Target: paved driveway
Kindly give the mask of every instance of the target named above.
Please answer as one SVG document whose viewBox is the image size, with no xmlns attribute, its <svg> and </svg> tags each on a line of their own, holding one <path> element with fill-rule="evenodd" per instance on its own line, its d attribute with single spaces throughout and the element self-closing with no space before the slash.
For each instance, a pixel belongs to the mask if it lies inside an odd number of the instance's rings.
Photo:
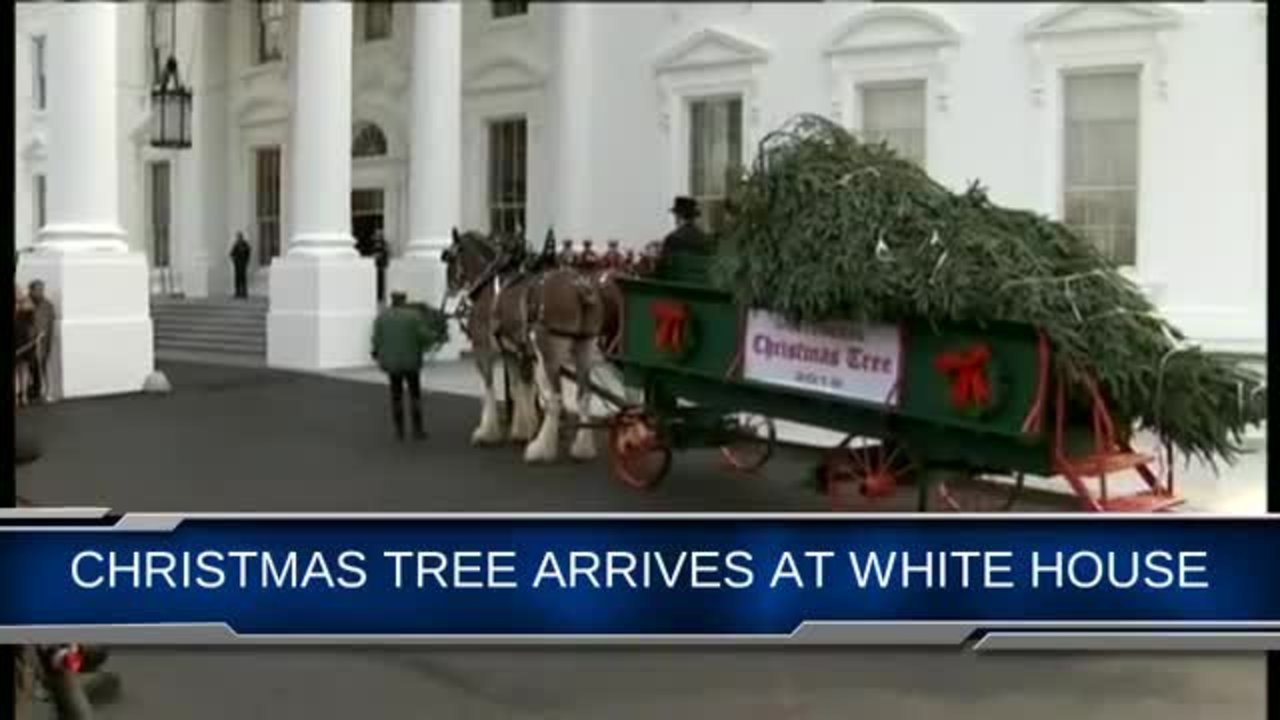
<svg viewBox="0 0 1280 720">
<path fill-rule="evenodd" d="M 1264 716 L 1265 666 L 1259 655 L 1147 656 L 1044 655 L 980 656 L 948 651 L 768 649 L 251 649 L 121 648 L 111 664 L 125 676 L 126 696 L 102 717 L 135 720 L 420 718 L 709 719 L 867 718 L 1086 719 L 1255 720 Z M 475 419 L 475 399 L 435 394 L 428 402 L 431 441 L 419 446 L 391 442 L 382 388 L 372 384 L 237 368 L 171 364 L 165 368 L 177 390 L 170 396 L 70 402 L 32 411 L 30 421 L 43 438 L 47 457 L 19 473 L 19 492 L 43 504 L 106 505 L 121 510 L 181 511 L 714 510 L 810 510 L 825 504 L 802 486 L 810 458 L 805 453 L 785 453 L 766 478 L 743 479 L 719 471 L 712 453 L 681 456 L 668 484 L 658 494 L 640 495 L 606 479 L 602 463 L 527 469 L 514 449 L 474 450 L 465 444 Z"/>
</svg>

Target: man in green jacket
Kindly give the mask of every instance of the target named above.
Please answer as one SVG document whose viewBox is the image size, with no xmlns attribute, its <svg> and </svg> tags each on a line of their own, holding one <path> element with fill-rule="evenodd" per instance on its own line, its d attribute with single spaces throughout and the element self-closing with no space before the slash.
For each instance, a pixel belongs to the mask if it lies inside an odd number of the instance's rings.
<svg viewBox="0 0 1280 720">
<path fill-rule="evenodd" d="M 428 327 L 420 312 L 406 304 L 405 292 L 393 292 L 391 298 L 391 305 L 378 316 L 374 324 L 372 353 L 379 366 L 388 376 L 390 383 L 392 412 L 397 437 L 403 441 L 405 434 L 403 411 L 403 397 L 406 387 L 410 398 L 412 424 L 415 439 L 425 439 L 421 403 L 421 382 L 420 377 L 424 354 L 430 343 Z"/>
</svg>

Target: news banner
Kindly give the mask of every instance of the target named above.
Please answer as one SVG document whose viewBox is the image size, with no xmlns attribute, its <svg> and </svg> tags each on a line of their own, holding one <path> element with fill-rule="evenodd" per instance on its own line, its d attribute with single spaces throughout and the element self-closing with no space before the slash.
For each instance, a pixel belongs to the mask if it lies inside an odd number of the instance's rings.
<svg viewBox="0 0 1280 720">
<path fill-rule="evenodd" d="M 0 517 L 0 642 L 93 641 L 124 643 L 375 642 L 937 644 L 989 650 L 1150 648 L 1259 650 L 1280 648 L 1280 526 L 1270 517 L 1156 516 L 1047 516 L 635 515 L 298 515 L 110 514 L 105 511 L 9 511 Z"/>
</svg>

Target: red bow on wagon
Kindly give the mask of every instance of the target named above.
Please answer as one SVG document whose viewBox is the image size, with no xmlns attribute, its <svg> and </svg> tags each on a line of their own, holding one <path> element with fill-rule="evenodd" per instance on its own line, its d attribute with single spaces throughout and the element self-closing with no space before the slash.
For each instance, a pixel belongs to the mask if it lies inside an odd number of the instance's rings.
<svg viewBox="0 0 1280 720">
<path fill-rule="evenodd" d="M 665 301 L 659 301 L 652 304 L 651 311 L 656 321 L 654 342 L 657 349 L 677 353 L 682 352 L 688 320 L 688 310 L 685 304 Z"/>
<path fill-rule="evenodd" d="M 991 403 L 991 389 L 987 376 L 987 364 L 991 358 L 991 351 L 986 344 L 978 344 L 966 350 L 943 353 L 936 357 L 934 363 L 937 370 L 949 376 L 951 383 L 950 391 L 952 404 L 960 410 L 985 408 Z"/>
</svg>

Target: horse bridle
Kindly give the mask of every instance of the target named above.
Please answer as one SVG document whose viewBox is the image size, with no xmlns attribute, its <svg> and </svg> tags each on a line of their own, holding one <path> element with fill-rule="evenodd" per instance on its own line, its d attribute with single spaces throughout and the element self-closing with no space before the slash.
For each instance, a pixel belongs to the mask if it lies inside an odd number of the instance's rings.
<svg viewBox="0 0 1280 720">
<path fill-rule="evenodd" d="M 462 248 L 456 246 L 468 241 L 479 248 L 482 255 L 492 255 L 487 264 L 476 279 L 466 287 L 461 289 L 462 298 L 453 313 L 446 313 L 446 317 L 457 320 L 464 318 L 470 306 L 485 286 L 493 281 L 508 260 L 507 254 L 499 247 L 495 247 L 468 234 L 460 237 L 453 247 L 447 249 L 441 254 L 448 273 L 452 272 L 453 263 L 461 260 L 458 255 Z M 443 312 L 449 298 L 456 294 L 447 278 L 440 306 Z"/>
</svg>

